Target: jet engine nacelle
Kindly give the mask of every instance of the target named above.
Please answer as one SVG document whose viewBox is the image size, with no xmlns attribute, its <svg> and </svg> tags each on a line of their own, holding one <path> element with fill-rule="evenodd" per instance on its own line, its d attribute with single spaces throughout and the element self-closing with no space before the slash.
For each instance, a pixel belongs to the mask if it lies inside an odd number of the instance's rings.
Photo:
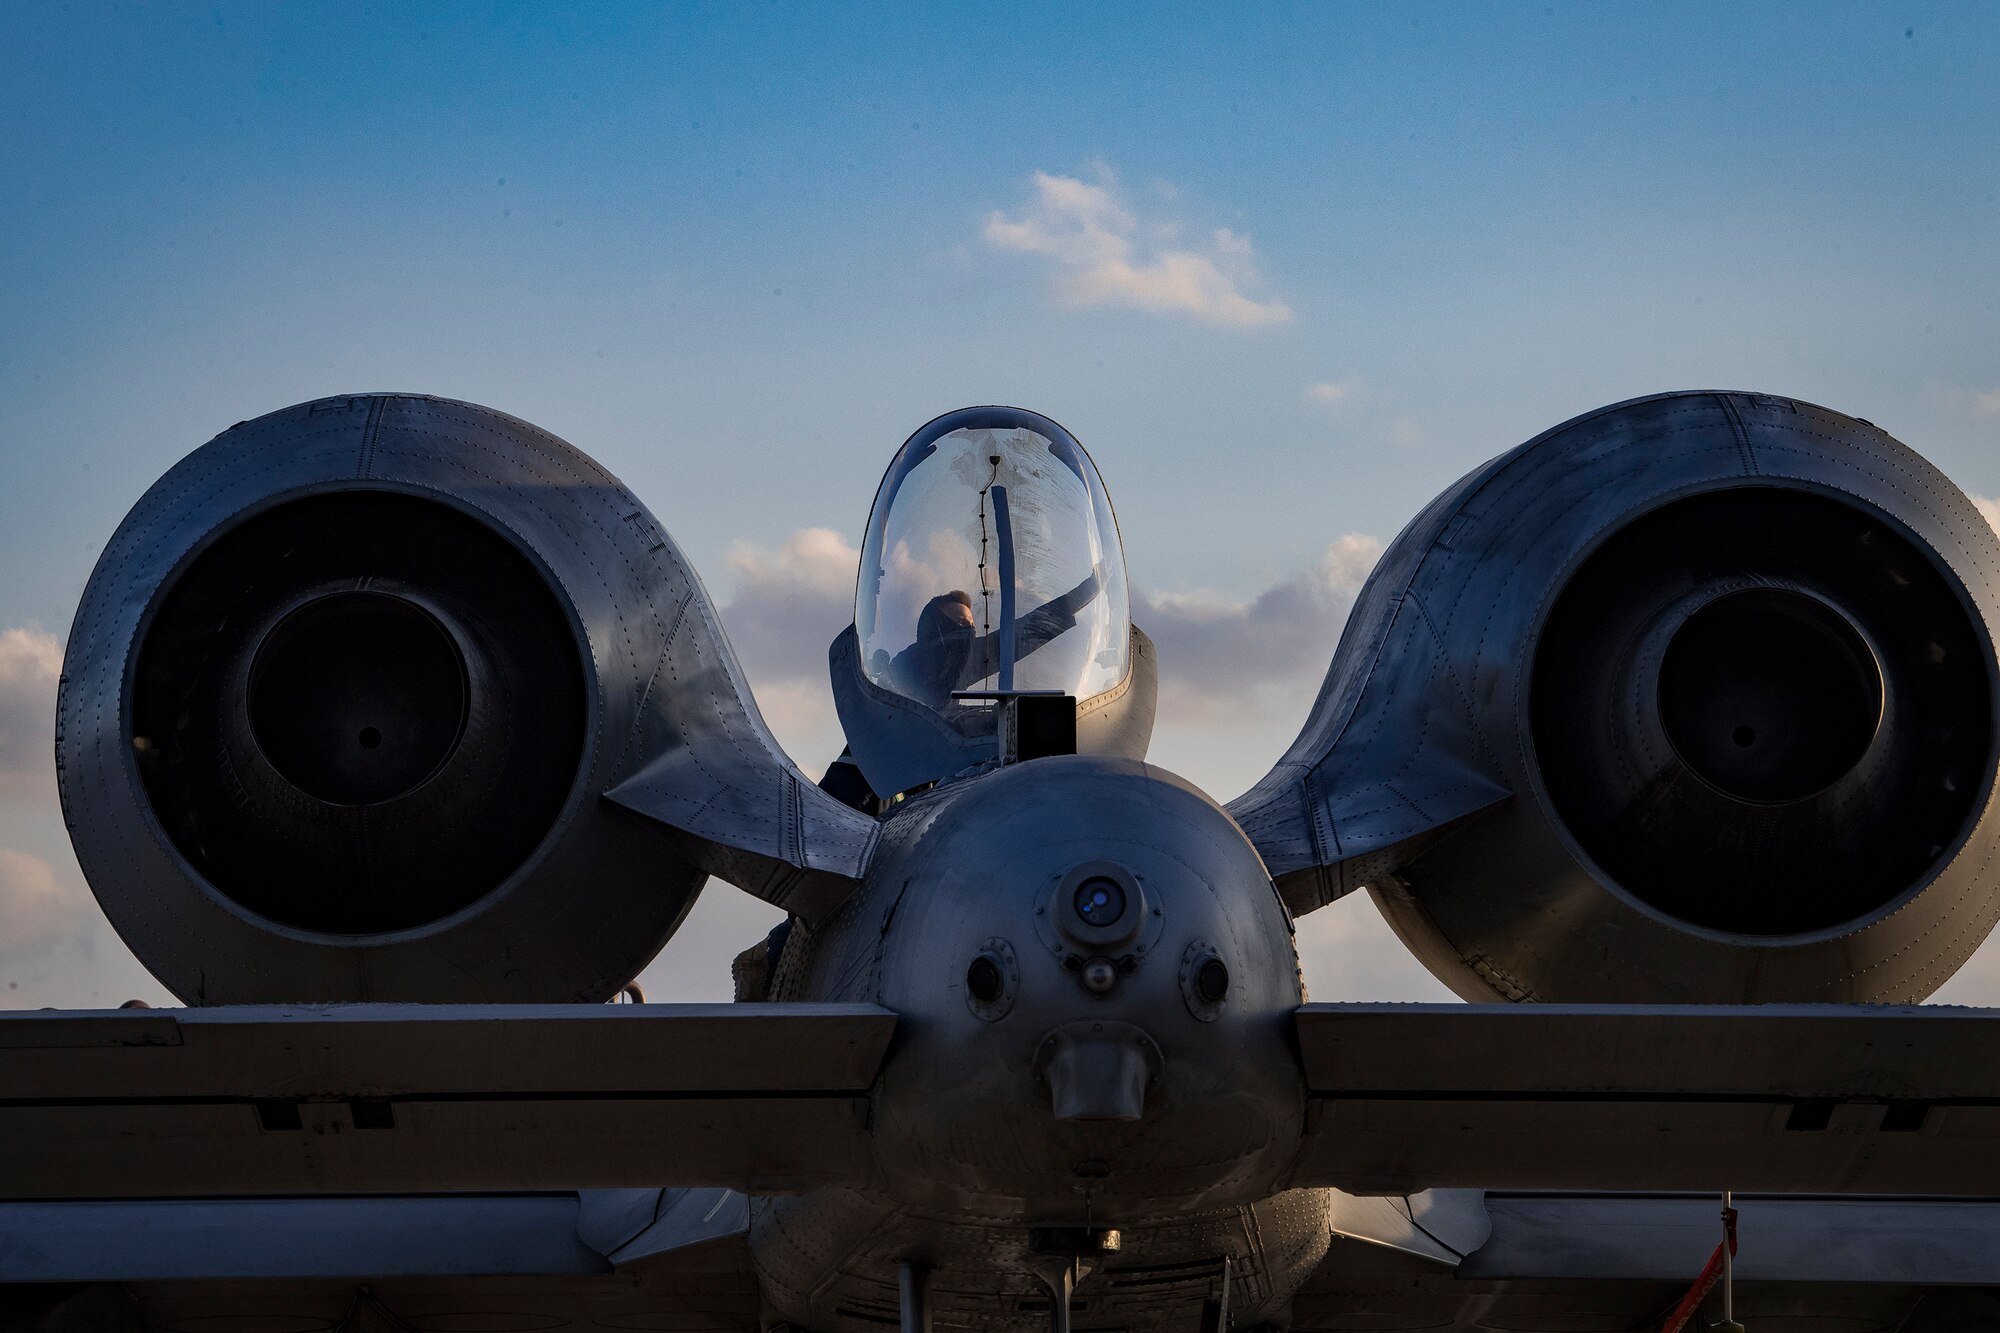
<svg viewBox="0 0 2000 1333">
<path fill-rule="evenodd" d="M 1399 537 L 1362 595 L 1314 718 L 1340 735 L 1314 776 L 1328 792 L 1322 825 L 1348 849 L 1386 846 L 1439 812 L 1456 819 L 1343 873 L 1367 885 L 1394 928 L 1438 976 L 1467 998 L 1589 1002 L 1915 1002 L 1937 989 L 1986 937 L 1996 921 L 1996 657 L 1991 627 L 2000 611 L 2000 541 L 1972 503 L 1935 468 L 1871 424 L 1781 397 L 1689 392 L 1636 400 L 1577 418 L 1485 465 L 1442 496 Z M 1322 869 L 1322 898 L 1340 890 Z"/>
<path fill-rule="evenodd" d="M 365 1000 L 602 1000 L 628 981 L 674 931 L 704 881 L 681 841 L 599 794 L 634 768 L 646 720 L 664 691 L 686 697 L 729 686 L 734 661 L 709 661 L 706 676 L 669 657 L 668 644 L 709 612 L 698 583 L 643 505 L 579 451 L 526 423 L 479 407 L 423 397 L 367 395 L 302 404 L 232 428 L 173 468 L 135 506 L 108 545 L 83 595 L 68 648 L 56 739 L 62 796 L 78 856 L 98 899 L 123 938 L 168 988 L 190 1003 Z"/>
</svg>

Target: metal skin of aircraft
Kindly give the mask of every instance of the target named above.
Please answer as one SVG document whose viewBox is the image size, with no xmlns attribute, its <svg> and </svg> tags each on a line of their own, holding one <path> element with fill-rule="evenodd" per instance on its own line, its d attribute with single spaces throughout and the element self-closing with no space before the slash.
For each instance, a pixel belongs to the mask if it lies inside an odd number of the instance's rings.
<svg viewBox="0 0 2000 1333">
<path fill-rule="evenodd" d="M 1156 698 L 1154 646 L 1132 622 L 1115 519 L 1096 467 L 1060 425 L 1017 408 L 966 408 L 919 430 L 891 463 L 865 536 L 855 622 L 829 651 L 847 753 L 815 785 L 765 727 L 700 581 L 646 507 L 575 448 L 510 416 L 401 393 L 326 398 L 234 426 L 172 468 L 126 516 L 86 588 L 67 647 L 55 744 L 64 809 L 81 865 L 113 926 L 186 1009 L 0 1013 L 0 1326 L 45 1329 L 1165 1330 L 1474 1330 L 1539 1333 L 1658 1329 L 1720 1237 L 1715 1195 L 1732 1189 L 1741 1226 L 1730 1313 L 1790 1333 L 1940 1332 L 2000 1321 L 2000 1014 L 1920 1007 L 2000 919 L 1993 792 L 2000 746 L 2000 538 L 1948 479 L 1870 423 L 1767 394 L 1688 391 L 1584 414 L 1494 459 L 1439 496 L 1391 545 L 1360 595 L 1303 731 L 1265 779 L 1226 806 L 1145 760 Z M 1473 1005 L 1307 1004 L 1292 935 L 1296 918 L 1364 887 L 1416 957 Z M 786 924 L 737 959 L 734 1005 L 608 1004 L 666 942 L 712 875 L 785 909 Z"/>
</svg>

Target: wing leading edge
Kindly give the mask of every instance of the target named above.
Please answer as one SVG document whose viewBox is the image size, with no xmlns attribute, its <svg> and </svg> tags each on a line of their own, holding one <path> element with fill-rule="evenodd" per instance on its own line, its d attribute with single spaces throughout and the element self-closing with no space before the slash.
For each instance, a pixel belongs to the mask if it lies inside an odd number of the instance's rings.
<svg viewBox="0 0 2000 1333">
<path fill-rule="evenodd" d="M 857 1177 L 865 1169 L 864 1103 L 897 1022 L 894 1014 L 869 1004 L 580 1006 L 576 1005 L 239 1007 L 179 1011 L 0 1014 L 0 1197 L 16 1199 L 560 1189 L 674 1185 L 784 1192 Z"/>
<path fill-rule="evenodd" d="M 1324 1004 L 1303 1006 L 1294 1017 L 1311 1101 L 1307 1139 L 1293 1182 L 1369 1194 L 1407 1194 L 1430 1188 L 1764 1192 L 1970 1196 L 2000 1196 L 2000 1069 L 1989 1056 L 2000 1036 L 2000 1011 L 1910 1006 L 1503 1006 Z"/>
</svg>

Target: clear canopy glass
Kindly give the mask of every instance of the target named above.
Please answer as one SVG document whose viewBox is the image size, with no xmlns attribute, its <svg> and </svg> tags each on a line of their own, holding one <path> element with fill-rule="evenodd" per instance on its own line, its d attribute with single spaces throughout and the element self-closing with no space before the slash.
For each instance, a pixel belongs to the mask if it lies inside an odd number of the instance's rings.
<svg viewBox="0 0 2000 1333">
<path fill-rule="evenodd" d="M 866 532 L 857 591 L 856 621 L 865 672 L 873 682 L 950 716 L 991 705 L 952 697 L 964 692 L 1053 691 L 1088 699 L 1124 681 L 1130 664 L 1129 597 L 1115 519 L 1101 479 L 1086 453 L 1062 427 L 1034 413 L 1008 408 L 974 408 L 947 415 L 923 428 L 904 445 L 883 480 Z"/>
</svg>

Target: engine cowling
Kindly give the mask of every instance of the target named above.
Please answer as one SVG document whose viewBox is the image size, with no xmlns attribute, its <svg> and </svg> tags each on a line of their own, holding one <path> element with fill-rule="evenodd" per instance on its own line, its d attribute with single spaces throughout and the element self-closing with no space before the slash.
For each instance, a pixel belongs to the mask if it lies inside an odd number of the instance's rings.
<svg viewBox="0 0 2000 1333">
<path fill-rule="evenodd" d="M 66 657 L 56 741 L 62 796 L 76 851 L 97 898 L 127 944 L 168 988 L 187 1002 L 602 1000 L 626 983 L 668 939 L 705 878 L 663 828 L 599 797 L 634 766 L 651 692 L 701 684 L 657 681 L 673 632 L 701 589 L 657 524 L 622 485 L 570 445 L 517 419 L 471 405 L 417 396 L 363 395 L 302 404 L 234 427 L 175 466 L 136 504 L 106 548 L 81 600 Z"/>
<path fill-rule="evenodd" d="M 1962 965 L 2000 917 L 2000 823 L 1994 816 L 2000 541 L 1969 499 L 1919 456 L 1870 424 L 1793 400 L 1743 393 L 1684 393 L 1637 400 L 1576 418 L 1495 460 L 1449 491 L 1397 539 L 1361 599 L 1321 704 L 1351 702 L 1318 782 L 1347 785 L 1327 807 L 1333 827 L 1359 833 L 1428 805 L 1483 809 L 1407 843 L 1360 874 L 1397 932 L 1439 977 L 1467 998 L 1587 1002 L 1919 1001 Z"/>
</svg>

